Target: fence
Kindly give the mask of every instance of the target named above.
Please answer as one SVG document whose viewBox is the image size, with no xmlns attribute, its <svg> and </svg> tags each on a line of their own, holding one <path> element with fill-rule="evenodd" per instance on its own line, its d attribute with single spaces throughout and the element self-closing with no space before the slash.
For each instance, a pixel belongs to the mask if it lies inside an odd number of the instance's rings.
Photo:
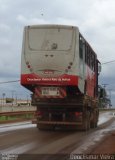
<svg viewBox="0 0 115 160">
<path fill-rule="evenodd" d="M 0 123 L 5 123 L 12 122 L 16 121 L 15 122 L 17 121 L 30 120 L 34 119 L 35 113 L 35 111 L 19 111 L 17 112 L 1 112 L 0 115 Z"/>
</svg>

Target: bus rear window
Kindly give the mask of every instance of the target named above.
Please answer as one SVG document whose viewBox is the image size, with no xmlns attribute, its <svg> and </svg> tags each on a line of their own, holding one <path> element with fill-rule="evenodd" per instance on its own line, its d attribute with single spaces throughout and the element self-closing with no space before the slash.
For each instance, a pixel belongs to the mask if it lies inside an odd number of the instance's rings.
<svg viewBox="0 0 115 160">
<path fill-rule="evenodd" d="M 65 51 L 70 50 L 72 46 L 73 40 L 73 30 L 71 29 L 67 29 L 51 28 L 45 29 L 47 28 L 43 29 L 45 28 L 42 29 L 38 28 L 28 28 L 27 36 L 29 49 L 31 50 L 48 51 L 52 50 L 55 51 L 61 51 L 59 50 Z"/>
</svg>

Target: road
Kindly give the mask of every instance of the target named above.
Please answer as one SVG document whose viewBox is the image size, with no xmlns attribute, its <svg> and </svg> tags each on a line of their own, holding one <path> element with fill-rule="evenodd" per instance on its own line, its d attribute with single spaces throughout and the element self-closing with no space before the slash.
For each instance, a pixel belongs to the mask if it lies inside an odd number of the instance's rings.
<svg viewBox="0 0 115 160">
<path fill-rule="evenodd" d="M 90 153 L 91 148 L 99 141 L 110 131 L 115 130 L 115 121 L 114 123 L 115 116 L 112 111 L 107 111 L 109 112 L 102 112 L 100 115 L 99 120 L 99 124 L 98 128 L 85 132 L 77 131 L 64 131 L 60 130 L 52 131 L 40 131 L 37 129 L 35 124 L 31 124 L 30 122 L 26 122 L 20 123 L 10 124 L 0 125 L 0 151 L 3 155 L 8 154 L 26 154 L 27 158 L 34 160 L 35 159 L 29 156 L 30 154 L 35 155 L 40 154 L 42 157 L 42 153 L 43 155 L 52 156 L 49 154 L 75 154 Z M 40 156 L 39 159 L 41 159 Z"/>
</svg>

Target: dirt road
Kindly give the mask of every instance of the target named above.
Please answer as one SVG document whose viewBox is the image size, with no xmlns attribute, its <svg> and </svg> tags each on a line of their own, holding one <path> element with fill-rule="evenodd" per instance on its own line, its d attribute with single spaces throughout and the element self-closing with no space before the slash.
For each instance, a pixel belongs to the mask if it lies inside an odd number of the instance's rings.
<svg viewBox="0 0 115 160">
<path fill-rule="evenodd" d="M 100 114 L 100 119 L 99 124 L 98 128 L 89 130 L 90 131 L 85 132 L 75 131 L 76 132 L 70 131 L 62 131 L 58 130 L 54 131 L 39 131 L 35 126 L 35 125 L 28 123 L 17 124 L 13 126 L 9 125 L 11 124 L 5 125 L 0 125 L 0 153 L 5 154 L 13 154 L 17 155 L 24 154 L 24 159 L 30 160 L 34 160 L 35 158 L 38 160 L 43 158 L 45 160 L 50 160 L 53 155 L 53 160 L 56 160 L 66 158 L 67 155 L 74 154 L 86 154 L 107 153 L 114 153 L 114 148 L 113 150 L 114 145 L 113 141 L 115 140 L 114 132 L 115 130 L 115 126 L 114 117 L 113 117 L 111 112 L 106 112 L 108 113 L 104 113 Z M 113 145 L 110 149 L 111 152 L 108 151 L 107 145 Z M 20 155 L 17 160 L 23 160 L 22 157 L 20 159 Z M 99 148 L 105 146 L 106 143 L 106 149 L 105 151 L 105 148 Z M 106 121 L 104 123 L 104 121 L 105 116 L 106 117 Z M 47 155 L 44 158 L 43 155 Z M 100 121 L 103 121 L 102 124 Z"/>
<path fill-rule="evenodd" d="M 115 154 L 115 131 L 110 132 L 112 131 L 110 131 L 103 139 L 104 140 L 102 140 L 92 149 L 90 153 L 93 154 Z"/>
</svg>

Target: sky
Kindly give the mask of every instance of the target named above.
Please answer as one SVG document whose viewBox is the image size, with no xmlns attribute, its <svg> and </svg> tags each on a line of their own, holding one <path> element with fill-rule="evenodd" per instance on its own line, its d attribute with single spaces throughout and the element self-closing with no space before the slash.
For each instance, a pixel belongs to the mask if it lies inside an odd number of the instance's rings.
<svg viewBox="0 0 115 160">
<path fill-rule="evenodd" d="M 102 63 L 115 60 L 115 53 L 114 55 L 115 49 L 115 0 L 14 0 L 0 0 L 0 82 L 16 80 L 20 79 L 21 57 L 23 30 L 24 26 L 28 25 L 41 24 L 62 24 L 69 25 L 78 26 L 80 31 L 87 41 L 89 42 L 93 49 L 97 54 L 99 60 L 102 64 L 102 71 L 99 78 L 99 82 L 102 86 L 102 84 L 107 84 L 106 89 L 111 91 L 112 104 L 115 106 L 115 71 L 114 73 L 115 66 L 115 62 L 104 64 Z M 26 98 L 30 96 L 30 92 L 28 90 L 21 86 L 19 82 L 14 83 L 6 84 L 0 84 L 0 97 L 2 97 L 4 92 L 6 97 L 15 96 L 18 98 Z M 108 96 L 110 96 L 110 92 L 108 92 Z"/>
</svg>

